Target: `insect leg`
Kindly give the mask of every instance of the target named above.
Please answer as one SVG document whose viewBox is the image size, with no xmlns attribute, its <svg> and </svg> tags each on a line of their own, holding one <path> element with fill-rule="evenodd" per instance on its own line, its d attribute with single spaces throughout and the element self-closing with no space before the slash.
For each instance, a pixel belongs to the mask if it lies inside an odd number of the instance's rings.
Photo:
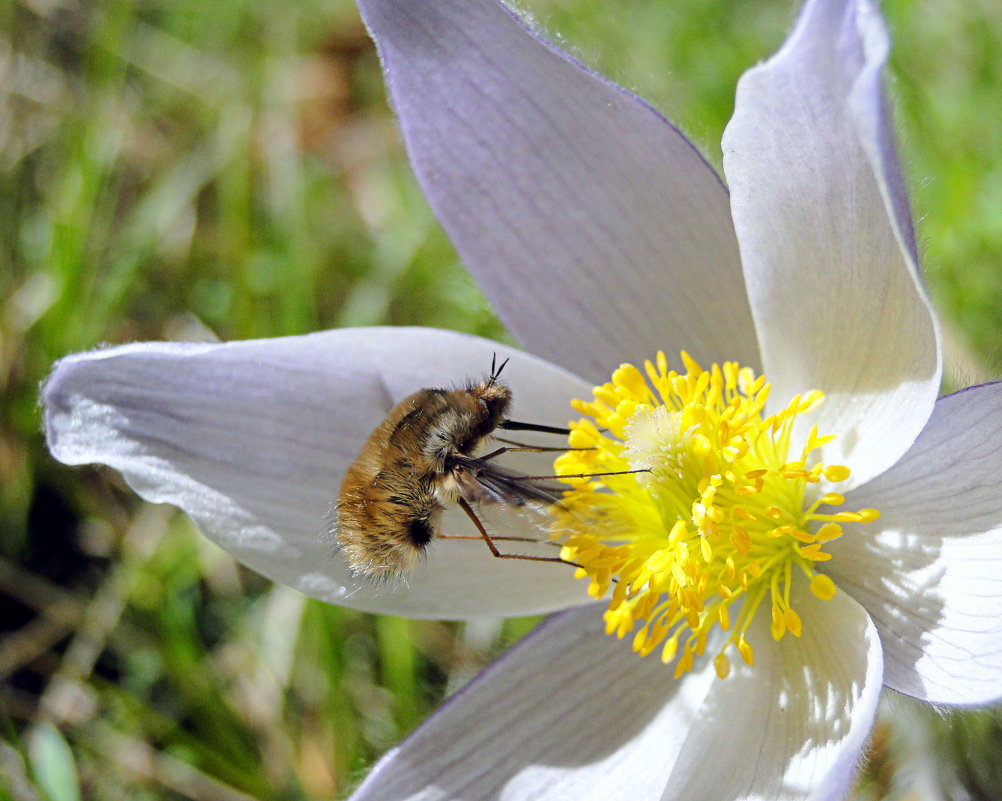
<svg viewBox="0 0 1002 801">
<path fill-rule="evenodd" d="M 492 541 L 507 541 L 528 542 L 536 544 L 549 545 L 555 547 L 559 547 L 561 543 L 530 537 L 506 536 L 495 536 L 491 536 Z M 435 539 L 462 540 L 482 540 L 482 535 L 454 535 L 436 534 Z"/>
<path fill-rule="evenodd" d="M 494 557 L 504 559 L 515 559 L 529 561 L 554 562 L 561 563 L 580 568 L 580 565 L 558 557 L 548 557 L 501 553 L 498 549 L 493 540 L 472 508 L 464 498 L 460 497 L 457 502 L 471 520 Z"/>
<path fill-rule="evenodd" d="M 483 459 L 494 458 L 506 452 L 514 451 L 545 452 L 559 452 L 572 451 L 595 450 L 595 446 L 591 446 L 586 448 L 572 448 L 564 446 L 541 446 L 533 445 L 495 436 L 491 436 L 495 440 L 513 447 L 505 448 L 500 448 L 481 458 Z"/>
</svg>

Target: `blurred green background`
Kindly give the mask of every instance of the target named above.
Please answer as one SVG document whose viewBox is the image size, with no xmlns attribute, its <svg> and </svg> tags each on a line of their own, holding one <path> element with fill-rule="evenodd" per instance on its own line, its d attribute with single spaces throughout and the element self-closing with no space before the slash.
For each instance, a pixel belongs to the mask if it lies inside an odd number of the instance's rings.
<svg viewBox="0 0 1002 801">
<path fill-rule="evenodd" d="M 107 341 L 275 336 L 345 325 L 424 324 L 505 337 L 426 206 L 405 161 L 372 47 L 349 0 L 219 0 L 3 0 L 0 4 L 0 381 L 0 799 L 59 801 L 78 799 L 329 799 L 345 796 L 374 759 L 413 728 L 452 690 L 533 625 L 533 620 L 453 624 L 374 617 L 313 602 L 237 566 L 172 509 L 142 505 L 109 470 L 63 468 L 46 455 L 39 431 L 37 388 L 55 358 Z M 884 5 L 895 42 L 891 80 L 929 284 L 947 327 L 951 381 L 963 385 L 1002 373 L 1002 5 L 995 0 L 891 0 Z M 519 6 L 579 58 L 648 98 L 687 131 L 715 164 L 739 73 L 777 48 L 797 11 L 791 0 L 526 0 Z M 857 798 L 994 799 L 1002 797 L 1002 717 L 990 711 L 947 714 L 889 696 Z"/>
</svg>

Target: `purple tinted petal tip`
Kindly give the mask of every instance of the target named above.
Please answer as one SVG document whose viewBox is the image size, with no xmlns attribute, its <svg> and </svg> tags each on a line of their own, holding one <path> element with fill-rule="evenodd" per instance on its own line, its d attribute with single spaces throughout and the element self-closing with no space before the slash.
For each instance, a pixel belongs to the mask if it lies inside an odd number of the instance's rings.
<svg viewBox="0 0 1002 801">
<path fill-rule="evenodd" d="M 378 45 L 410 158 L 423 189 L 462 257 L 509 328 L 527 348 L 594 381 L 603 380 L 624 360 L 641 361 L 659 350 L 685 348 L 706 362 L 735 358 L 756 366 L 758 358 L 726 195 L 719 178 L 688 140 L 636 97 L 587 70 L 531 30 L 497 0 L 431 0 L 419 4 L 397 0 L 361 0 L 363 16 Z"/>
</svg>

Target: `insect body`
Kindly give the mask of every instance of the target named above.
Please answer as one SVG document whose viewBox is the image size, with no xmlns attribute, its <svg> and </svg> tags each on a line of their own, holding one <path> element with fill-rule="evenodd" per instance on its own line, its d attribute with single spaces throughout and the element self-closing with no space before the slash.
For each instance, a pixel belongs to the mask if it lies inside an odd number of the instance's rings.
<svg viewBox="0 0 1002 801">
<path fill-rule="evenodd" d="M 484 380 L 471 383 L 461 389 L 421 389 L 397 404 L 367 439 L 354 463 L 348 468 L 335 506 L 333 533 L 353 575 L 376 577 L 397 575 L 414 567 L 438 532 L 439 520 L 444 507 L 456 503 L 465 510 L 496 557 L 561 562 L 559 558 L 500 554 L 469 504 L 493 501 L 522 505 L 531 500 L 548 504 L 559 500 L 560 490 L 497 464 L 492 460 L 510 448 L 501 448 L 481 458 L 473 456 L 482 441 L 500 427 L 566 433 L 563 429 L 510 422 L 505 418 L 512 401 L 511 389 L 497 380 L 505 361 Z"/>
</svg>

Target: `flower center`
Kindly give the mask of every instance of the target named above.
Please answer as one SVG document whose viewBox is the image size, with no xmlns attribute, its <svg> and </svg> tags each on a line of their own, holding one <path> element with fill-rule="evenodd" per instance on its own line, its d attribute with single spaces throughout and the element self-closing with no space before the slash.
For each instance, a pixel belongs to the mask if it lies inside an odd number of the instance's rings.
<svg viewBox="0 0 1002 801">
<path fill-rule="evenodd" d="M 825 398 L 819 390 L 796 396 L 779 413 L 763 416 L 770 385 L 733 361 L 704 370 L 683 351 L 684 374 L 670 370 L 664 353 L 645 365 L 647 374 L 626 363 L 612 375 L 612 381 L 594 389 L 594 401 L 575 400 L 573 405 L 585 418 L 571 425 L 570 450 L 557 459 L 556 472 L 564 476 L 634 470 L 645 471 L 597 478 L 565 478 L 572 488 L 556 510 L 556 531 L 565 532 L 560 556 L 579 565 L 577 576 L 590 578 L 589 593 L 597 599 L 613 589 L 605 617 L 607 633 L 622 637 L 636 629 L 632 646 L 642 657 L 660 648 L 663 663 L 676 662 L 675 677 L 691 669 L 715 627 L 727 633 L 713 663 L 722 679 L 730 673 L 729 651 L 733 646 L 748 665 L 754 664 L 754 649 L 745 637 L 754 616 L 766 601 L 771 611 L 772 638 L 801 635 L 803 622 L 791 603 L 791 583 L 802 573 L 815 596 L 828 601 L 836 594 L 836 585 L 817 568 L 831 557 L 824 545 L 842 535 L 841 522 L 867 523 L 878 518 L 878 510 L 837 511 L 845 497 L 826 488 L 849 477 L 849 467 L 810 462 L 812 453 L 835 438 L 811 428 L 804 442 L 794 444 L 796 418 L 817 408 Z"/>
</svg>

